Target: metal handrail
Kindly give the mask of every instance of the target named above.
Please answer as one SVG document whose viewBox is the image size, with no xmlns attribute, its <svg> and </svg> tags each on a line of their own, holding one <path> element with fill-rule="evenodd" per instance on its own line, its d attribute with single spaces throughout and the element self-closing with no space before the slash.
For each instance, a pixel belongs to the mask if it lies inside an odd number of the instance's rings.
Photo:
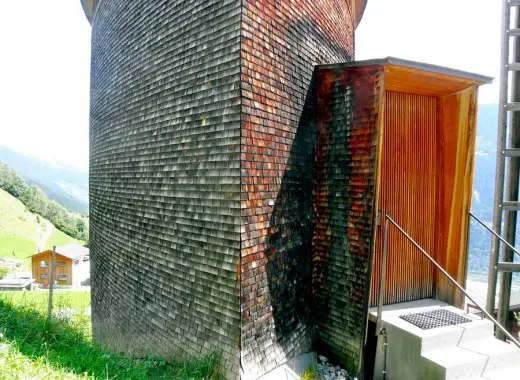
<svg viewBox="0 0 520 380">
<path fill-rule="evenodd" d="M 485 224 L 482 220 L 477 217 L 471 212 L 468 213 L 472 217 L 487 230 L 491 233 L 503 243 L 513 250 L 516 254 L 520 256 L 520 251 L 519 251 L 513 246 L 504 239 L 494 231 Z"/>
<path fill-rule="evenodd" d="M 384 274 L 386 270 L 387 245 L 389 221 L 390 222 L 441 272 L 442 273 L 471 301 L 472 301 L 479 310 L 490 320 L 494 323 L 496 327 L 502 331 L 514 344 L 520 348 L 520 342 L 506 329 L 489 313 L 475 301 L 461 285 L 443 268 L 421 247 L 388 215 L 384 215 L 385 219 L 384 241 L 383 246 L 383 255 L 381 269 L 381 279 L 379 293 L 379 298 L 377 318 L 377 334 L 380 334 L 382 329 L 382 321 L 381 323 L 382 314 L 384 285 L 385 279 Z"/>
</svg>

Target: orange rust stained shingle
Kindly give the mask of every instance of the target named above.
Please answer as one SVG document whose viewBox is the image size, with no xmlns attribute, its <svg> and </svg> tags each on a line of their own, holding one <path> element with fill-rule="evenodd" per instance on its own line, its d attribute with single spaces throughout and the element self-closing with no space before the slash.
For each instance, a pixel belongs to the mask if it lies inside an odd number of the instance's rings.
<svg viewBox="0 0 520 380">
<path fill-rule="evenodd" d="M 242 104 L 241 189 L 242 193 L 241 224 L 245 227 L 241 239 L 241 260 L 248 263 L 242 266 L 242 339 L 241 364 L 246 374 L 254 376 L 267 372 L 288 359 L 311 350 L 315 341 L 314 314 L 312 288 L 312 233 L 314 225 L 313 206 L 314 156 L 316 137 L 316 101 L 313 74 L 315 65 L 322 63 L 350 61 L 353 55 L 353 29 L 346 1 L 321 1 L 304 0 L 296 3 L 291 1 L 243 0 L 241 53 L 242 63 L 241 87 L 243 99 Z"/>
<path fill-rule="evenodd" d="M 325 69 L 318 71 L 318 136 L 316 145 L 315 204 L 315 225 L 312 243 L 313 253 L 313 290 L 316 313 L 318 347 L 346 365 L 351 371 L 357 371 L 361 365 L 366 329 L 366 317 L 369 289 L 369 278 L 374 230 L 373 221 L 375 190 L 377 132 L 376 128 L 382 91 L 382 67 L 347 68 L 340 72 Z"/>
</svg>

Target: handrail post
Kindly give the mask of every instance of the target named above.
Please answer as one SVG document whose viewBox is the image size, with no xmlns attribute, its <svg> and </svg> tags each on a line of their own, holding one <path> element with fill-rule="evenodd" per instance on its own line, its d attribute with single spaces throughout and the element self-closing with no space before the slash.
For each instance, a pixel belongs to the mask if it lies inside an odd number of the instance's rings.
<svg viewBox="0 0 520 380">
<path fill-rule="evenodd" d="M 381 271 L 379 291 L 379 295 L 377 315 L 377 322 L 376 335 L 380 335 L 382 328 L 382 313 L 384 296 L 385 280 L 386 267 L 387 253 L 388 231 L 389 227 L 389 221 L 386 215 L 385 216 L 384 238 L 383 243 L 383 251 L 381 267 Z"/>
<path fill-rule="evenodd" d="M 484 308 L 477 303 L 459 283 L 443 268 L 416 242 L 389 216 L 385 214 L 386 222 L 390 221 L 394 227 L 406 237 L 428 260 L 446 277 L 472 302 L 473 302 L 478 309 L 491 321 L 492 321 L 499 330 L 512 342 L 518 347 L 520 348 L 520 342 L 503 326 Z M 378 317 L 379 315 L 379 308 L 378 310 Z M 381 307 L 381 303 L 380 305 L 377 307 Z"/>
</svg>

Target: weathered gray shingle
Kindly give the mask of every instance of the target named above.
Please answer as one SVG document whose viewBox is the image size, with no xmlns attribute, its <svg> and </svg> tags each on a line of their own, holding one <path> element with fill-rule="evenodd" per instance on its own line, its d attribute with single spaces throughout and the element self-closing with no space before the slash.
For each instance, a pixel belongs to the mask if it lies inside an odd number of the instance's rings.
<svg viewBox="0 0 520 380">
<path fill-rule="evenodd" d="M 91 236 L 94 334 L 96 339 L 129 352 L 145 350 L 157 351 L 166 356 L 194 358 L 214 350 L 222 351 L 223 366 L 230 377 L 238 377 L 239 351 L 237 344 L 240 332 L 239 291 L 236 275 L 240 244 L 239 162 L 240 146 L 240 95 L 238 82 L 240 77 L 240 4 L 237 0 L 183 1 L 143 1 L 105 0 L 100 3 L 93 21 L 92 55 L 90 152 Z"/>
</svg>

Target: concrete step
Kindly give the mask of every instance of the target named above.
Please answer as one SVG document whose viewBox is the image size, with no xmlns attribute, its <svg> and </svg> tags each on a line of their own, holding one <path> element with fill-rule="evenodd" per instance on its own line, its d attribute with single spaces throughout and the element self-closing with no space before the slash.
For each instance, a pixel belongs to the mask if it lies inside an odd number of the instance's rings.
<svg viewBox="0 0 520 380">
<path fill-rule="evenodd" d="M 465 344 L 474 341 L 494 337 L 494 324 L 490 321 L 486 319 L 473 319 L 472 323 L 468 323 L 463 325 L 457 325 L 464 328 L 460 343 L 458 344 Z"/>
<path fill-rule="evenodd" d="M 484 339 L 467 342 L 459 345 L 459 347 L 475 353 L 483 355 L 488 358 L 484 373 L 491 372 L 497 370 L 503 370 L 520 364 L 520 349 L 513 345 L 504 342 L 497 339 L 492 336 Z M 520 378 L 520 373 L 518 373 L 518 378 Z"/>
<path fill-rule="evenodd" d="M 491 380 L 514 380 L 520 378 L 520 365 L 518 364 L 515 366 L 509 367 L 504 369 L 485 372 L 483 376 L 478 379 Z"/>
<path fill-rule="evenodd" d="M 464 331 L 461 342 L 464 341 L 477 340 L 492 336 L 494 335 L 494 324 L 489 320 L 485 318 L 482 318 L 476 314 L 470 313 L 469 314 L 462 310 L 452 306 L 445 308 L 451 311 L 471 320 L 473 322 L 456 325 L 464 329 Z"/>
<path fill-rule="evenodd" d="M 456 346 L 454 347 L 447 347 L 423 353 L 421 359 L 421 379 L 436 380 L 458 380 L 467 379 L 480 376 L 484 371 L 486 364 L 488 358 L 484 355 L 477 353 Z"/>
<path fill-rule="evenodd" d="M 520 379 L 520 351 L 517 347 L 498 340 L 494 336 L 494 327 L 493 323 L 474 314 L 468 314 L 464 311 L 433 300 L 419 302 L 413 302 L 394 305 L 383 311 L 382 322 L 386 332 L 388 341 L 387 380 L 416 379 L 441 380 L 499 380 Z M 444 308 L 470 319 L 472 322 L 441 327 L 427 330 L 423 330 L 401 319 L 400 315 L 413 312 L 422 312 L 439 308 Z M 379 338 L 377 349 L 375 380 L 381 379 L 383 363 L 384 346 Z"/>
<path fill-rule="evenodd" d="M 446 308 L 471 320 L 471 322 L 455 325 L 442 327 L 428 330 L 424 330 L 421 332 L 422 346 L 422 352 L 427 352 L 445 347 L 456 346 L 460 344 L 492 337 L 494 333 L 494 326 L 492 322 L 486 319 L 481 319 L 481 318 L 471 314 L 465 314 L 462 310 L 451 307 Z"/>
</svg>

